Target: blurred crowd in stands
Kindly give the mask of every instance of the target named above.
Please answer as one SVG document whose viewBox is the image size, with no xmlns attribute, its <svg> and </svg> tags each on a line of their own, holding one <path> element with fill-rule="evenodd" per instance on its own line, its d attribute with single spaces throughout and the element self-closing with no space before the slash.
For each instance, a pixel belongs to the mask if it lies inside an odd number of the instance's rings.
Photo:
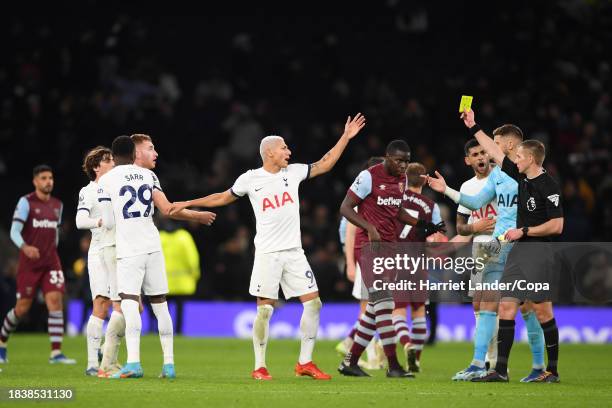
<svg viewBox="0 0 612 408">
<path fill-rule="evenodd" d="M 343 276 L 341 248 L 338 241 L 339 205 L 353 179 L 369 156 L 382 155 L 389 140 L 404 138 L 412 147 L 412 159 L 442 173 L 454 188 L 472 175 L 463 162 L 462 147 L 469 135 L 457 116 L 461 94 L 473 95 L 477 121 L 488 131 L 504 123 L 519 124 L 527 137 L 544 141 L 548 151 L 545 167 L 563 185 L 566 241 L 609 241 L 612 237 L 611 78 L 612 8 L 609 2 L 582 1 L 490 3 L 476 13 L 461 3 L 401 2 L 394 0 L 382 2 L 366 16 L 335 16 L 267 17 L 266 21 L 250 17 L 145 17 L 130 13 L 68 23 L 59 17 L 3 18 L 0 33 L 3 55 L 0 61 L 0 180 L 3 198 L 0 203 L 0 256 L 2 301 L 11 299 L 16 250 L 7 236 L 17 198 L 31 191 L 31 168 L 44 161 L 55 169 L 55 194 L 65 205 L 60 250 L 72 297 L 88 298 L 85 268 L 87 238 L 73 226 L 79 188 L 89 182 L 79 168 L 86 149 L 100 144 L 109 145 L 116 135 L 150 133 L 160 155 L 156 171 L 170 200 L 185 200 L 228 189 L 242 171 L 260 166 L 259 140 L 267 134 L 283 135 L 293 153 L 291 162 L 315 162 L 338 140 L 347 115 L 364 112 L 368 126 L 354 139 L 332 173 L 301 184 L 302 240 L 325 300 L 350 299 L 350 285 Z M 201 277 L 194 296 L 211 299 L 247 299 L 253 252 L 254 220 L 248 199 L 217 211 L 218 217 L 213 227 L 162 222 L 164 229 L 182 228 L 190 232 L 200 255 Z M 440 204 L 452 236 L 456 208 L 449 200 L 429 192 Z"/>
</svg>

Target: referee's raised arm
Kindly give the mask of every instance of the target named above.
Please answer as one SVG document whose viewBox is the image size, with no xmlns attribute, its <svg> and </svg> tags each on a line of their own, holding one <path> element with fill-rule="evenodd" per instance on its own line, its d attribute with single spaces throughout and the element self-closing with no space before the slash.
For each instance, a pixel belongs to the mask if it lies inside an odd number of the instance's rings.
<svg viewBox="0 0 612 408">
<path fill-rule="evenodd" d="M 474 111 L 470 110 L 461 113 L 461 118 L 466 126 L 469 130 L 471 135 L 476 138 L 479 143 L 496 163 L 501 166 L 505 156 L 501 148 L 495 143 L 493 139 L 486 134 L 475 121 Z"/>
</svg>

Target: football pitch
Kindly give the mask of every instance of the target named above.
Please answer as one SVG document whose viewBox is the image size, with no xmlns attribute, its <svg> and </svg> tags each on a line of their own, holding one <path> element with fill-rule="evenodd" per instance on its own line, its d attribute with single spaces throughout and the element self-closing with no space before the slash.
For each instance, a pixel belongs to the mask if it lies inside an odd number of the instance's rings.
<svg viewBox="0 0 612 408">
<path fill-rule="evenodd" d="M 47 364 L 49 347 L 47 335 L 15 334 L 9 344 L 9 364 L 0 366 L 0 388 L 5 395 L 8 388 L 70 388 L 74 390 L 74 400 L 48 403 L 54 406 L 85 407 L 247 407 L 251 408 L 262 407 L 359 407 L 363 406 L 396 407 L 425 406 L 430 407 L 521 406 L 608 406 L 612 398 L 612 346 L 562 344 L 560 351 L 561 384 L 520 384 L 518 380 L 529 372 L 530 356 L 527 344 L 515 344 L 510 363 L 510 384 L 494 384 L 453 383 L 449 378 L 467 364 L 471 356 L 471 345 L 467 343 L 442 343 L 425 349 L 422 360 L 423 372 L 414 380 L 386 379 L 383 371 L 372 371 L 373 378 L 349 378 L 340 376 L 335 370 L 341 359 L 334 351 L 335 341 L 318 341 L 315 351 L 315 361 L 319 367 L 333 375 L 332 381 L 315 381 L 309 378 L 296 378 L 293 373 L 299 347 L 298 340 L 272 340 L 268 347 L 268 367 L 274 379 L 268 382 L 253 381 L 249 376 L 252 369 L 252 344 L 250 340 L 189 338 L 177 337 L 175 343 L 176 380 L 157 379 L 162 364 L 160 344 L 156 336 L 143 336 L 141 355 L 145 375 L 143 379 L 111 380 L 85 377 L 85 341 L 84 337 L 64 338 L 64 352 L 80 362 L 75 366 L 60 366 Z M 10 402 L 0 401 L 1 406 L 41 406 L 34 402 Z M 125 351 L 119 357 L 124 361 Z"/>
</svg>

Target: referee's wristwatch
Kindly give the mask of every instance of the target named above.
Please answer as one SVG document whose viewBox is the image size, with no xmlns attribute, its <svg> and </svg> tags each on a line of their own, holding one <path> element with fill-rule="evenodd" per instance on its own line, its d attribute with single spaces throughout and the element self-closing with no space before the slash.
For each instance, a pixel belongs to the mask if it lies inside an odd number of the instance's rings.
<svg viewBox="0 0 612 408">
<path fill-rule="evenodd" d="M 528 235 L 529 227 L 526 226 L 522 228 L 523 236 L 523 237 L 527 237 Z"/>
</svg>

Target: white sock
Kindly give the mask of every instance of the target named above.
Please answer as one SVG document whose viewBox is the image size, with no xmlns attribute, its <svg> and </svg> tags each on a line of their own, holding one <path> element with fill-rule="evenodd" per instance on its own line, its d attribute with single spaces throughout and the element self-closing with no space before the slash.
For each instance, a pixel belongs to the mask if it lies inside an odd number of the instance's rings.
<svg viewBox="0 0 612 408">
<path fill-rule="evenodd" d="M 125 319 L 126 325 L 125 334 L 127 350 L 127 363 L 140 363 L 140 337 L 142 325 L 141 317 L 139 311 L 139 302 L 129 299 L 123 299 L 121 302 L 121 308 Z"/>
<path fill-rule="evenodd" d="M 99 353 L 102 338 L 103 326 L 104 320 L 97 317 L 93 315 L 91 315 L 88 321 L 86 330 L 87 340 L 87 347 L 88 363 L 87 368 L 98 368 L 98 351 Z"/>
<path fill-rule="evenodd" d="M 113 365 L 117 363 L 119 349 L 122 339 L 125 335 L 125 320 L 122 312 L 112 311 L 109 322 L 106 329 L 101 368 L 106 371 Z"/>
<path fill-rule="evenodd" d="M 167 301 L 162 303 L 151 303 L 152 310 L 156 317 L 158 324 L 158 329 L 163 355 L 164 364 L 174 364 L 173 353 L 173 323 L 168 308 Z"/>
<path fill-rule="evenodd" d="M 365 350 L 366 356 L 366 358 L 369 363 L 373 363 L 376 362 L 377 358 L 376 351 L 376 344 L 377 340 L 378 339 L 374 338 L 369 343 Z"/>
<path fill-rule="evenodd" d="M 263 305 L 257 306 L 257 314 L 253 324 L 253 340 L 255 359 L 255 369 L 259 369 L 261 367 L 266 367 L 265 358 L 269 332 L 269 323 L 274 310 L 273 305 Z"/>
<path fill-rule="evenodd" d="M 348 337 L 347 337 L 343 340 L 342 341 L 344 345 L 347 350 L 350 350 L 354 341 L 352 338 Z"/>
<path fill-rule="evenodd" d="M 323 305 L 319 297 L 303 303 L 303 312 L 300 323 L 301 341 L 301 345 L 299 359 L 299 364 L 305 364 L 312 361 L 312 355 L 319 326 L 320 314 L 320 310 Z"/>
<path fill-rule="evenodd" d="M 497 344 L 498 337 L 497 335 L 499 327 L 499 318 L 498 316 L 492 338 L 489 343 L 489 346 L 486 355 L 486 361 L 489 361 L 490 369 L 494 369 L 496 365 L 498 352 L 498 342 Z"/>
</svg>

